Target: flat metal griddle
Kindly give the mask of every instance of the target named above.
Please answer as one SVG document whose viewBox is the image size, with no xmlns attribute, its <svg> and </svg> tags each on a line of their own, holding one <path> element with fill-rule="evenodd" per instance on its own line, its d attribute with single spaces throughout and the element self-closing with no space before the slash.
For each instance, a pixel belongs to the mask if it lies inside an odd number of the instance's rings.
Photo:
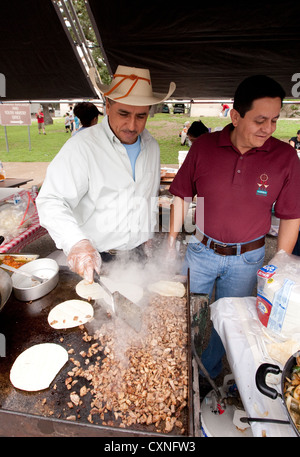
<svg viewBox="0 0 300 457">
<path fill-rule="evenodd" d="M 80 351 L 88 349 L 89 345 L 82 338 L 85 330 L 78 328 L 63 330 L 56 330 L 50 327 L 47 320 L 50 310 L 57 304 L 66 300 L 78 298 L 74 288 L 79 281 L 79 277 L 65 268 L 60 268 L 58 286 L 44 298 L 27 303 L 18 301 L 12 294 L 6 305 L 0 314 L 0 331 L 5 337 L 6 346 L 5 350 L 6 356 L 0 358 L 0 436 L 101 436 L 105 437 L 122 436 L 161 436 L 168 437 L 177 435 L 175 430 L 170 434 L 161 434 L 156 432 L 154 426 L 137 425 L 124 429 L 117 427 L 101 425 L 101 419 L 98 424 L 90 424 L 87 419 L 90 412 L 90 398 L 86 395 L 81 406 L 74 408 L 73 413 L 66 404 L 70 399 L 70 394 L 65 385 L 67 374 L 73 365 L 68 362 L 56 377 L 48 389 L 38 392 L 31 393 L 17 390 L 12 385 L 9 378 L 10 369 L 18 355 L 26 349 L 35 344 L 50 342 L 59 344 L 68 349 L 72 347 L 77 355 Z M 192 415 L 187 408 L 184 424 L 187 431 L 187 436 L 193 436 Z M 66 418 L 75 412 L 81 418 L 72 423 Z M 189 391 L 189 408 L 191 408 L 192 395 Z M 103 311 L 95 308 L 95 317 Z M 88 382 L 80 378 L 78 382 Z"/>
</svg>

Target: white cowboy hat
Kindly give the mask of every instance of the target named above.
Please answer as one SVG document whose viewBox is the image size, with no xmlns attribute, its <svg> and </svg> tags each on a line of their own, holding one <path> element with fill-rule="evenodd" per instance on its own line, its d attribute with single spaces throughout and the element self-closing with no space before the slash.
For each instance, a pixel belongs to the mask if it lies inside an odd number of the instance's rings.
<svg viewBox="0 0 300 457">
<path fill-rule="evenodd" d="M 96 82 L 95 75 L 90 71 L 90 76 L 94 84 L 104 96 L 115 101 L 129 105 L 138 106 L 145 106 L 158 104 L 170 97 L 176 88 L 176 84 L 173 82 L 170 83 L 169 90 L 166 95 L 159 93 L 153 92 L 149 70 L 132 67 L 118 65 L 116 72 L 110 85 L 104 85 Z"/>
</svg>

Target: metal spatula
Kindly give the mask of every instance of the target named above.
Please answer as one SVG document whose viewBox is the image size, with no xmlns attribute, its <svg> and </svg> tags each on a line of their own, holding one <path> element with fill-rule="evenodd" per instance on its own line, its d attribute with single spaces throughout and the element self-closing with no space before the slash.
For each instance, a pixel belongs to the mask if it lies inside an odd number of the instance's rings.
<svg viewBox="0 0 300 457">
<path fill-rule="evenodd" d="M 17 274 L 20 274 L 27 277 L 31 278 L 31 279 L 39 282 L 42 283 L 46 280 L 42 278 L 27 272 L 18 269 L 8 265 L 4 263 L 3 262 L 0 266 L 2 268 Z"/>
<path fill-rule="evenodd" d="M 111 297 L 113 313 L 124 321 L 137 332 L 141 331 L 142 323 L 142 312 L 140 306 L 139 306 L 128 299 L 117 291 L 113 292 L 110 291 L 101 280 L 99 275 L 95 271 L 94 276 L 94 282 L 97 282 L 105 291 Z"/>
<path fill-rule="evenodd" d="M 94 282 L 97 282 L 104 290 L 109 296 L 111 300 L 112 310 L 115 315 L 115 302 L 113 293 L 111 292 L 101 280 L 99 275 L 95 272 L 94 275 Z"/>
</svg>

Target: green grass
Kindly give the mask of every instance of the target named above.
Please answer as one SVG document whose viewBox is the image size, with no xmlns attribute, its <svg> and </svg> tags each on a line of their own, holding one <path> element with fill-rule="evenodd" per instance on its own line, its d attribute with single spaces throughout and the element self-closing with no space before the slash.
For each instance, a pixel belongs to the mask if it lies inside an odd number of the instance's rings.
<svg viewBox="0 0 300 457">
<path fill-rule="evenodd" d="M 65 133 L 64 122 L 64 118 L 55 118 L 53 124 L 46 126 L 46 135 L 39 135 L 36 121 L 34 121 L 30 127 L 31 151 L 29 148 L 28 127 L 18 127 L 6 127 L 9 150 L 7 153 L 4 127 L 0 125 L 0 161 L 7 162 L 50 162 L 71 135 Z M 184 115 L 161 114 L 157 114 L 147 120 L 147 128 L 150 132 L 157 140 L 160 146 L 161 154 L 161 163 L 166 164 L 174 164 L 178 163 L 178 151 L 189 149 L 185 146 L 181 146 L 180 141 L 179 134 L 185 121 L 189 120 L 191 122 L 200 118 L 190 118 Z M 300 129 L 300 119 L 279 119 L 274 136 L 284 141 L 288 141 L 290 137 L 295 136 L 298 129 Z M 222 127 L 230 122 L 230 118 L 210 117 L 201 117 L 202 122 L 213 131 L 217 127 Z"/>
<path fill-rule="evenodd" d="M 181 131 L 185 121 L 189 121 L 191 123 L 194 121 L 199 120 L 199 118 L 192 118 L 184 115 L 160 114 L 156 114 L 153 118 L 149 118 L 147 124 L 147 128 L 150 132 L 157 140 L 160 146 L 161 158 L 161 164 L 178 164 L 178 151 L 185 150 L 189 150 L 188 146 L 181 146 L 179 134 Z M 201 117 L 202 122 L 213 131 L 215 127 L 224 126 L 230 122 L 229 119 L 214 117 Z"/>
<path fill-rule="evenodd" d="M 6 127 L 7 137 L 9 152 L 7 152 L 4 127 L 0 125 L 0 160 L 4 162 L 50 162 L 68 138 L 71 136 L 65 133 L 64 124 L 64 119 L 55 119 L 53 124 L 45 127 L 46 135 L 38 134 L 37 122 L 33 122 L 29 128 L 30 132 L 31 150 L 29 150 L 29 143 L 28 126 L 14 126 Z"/>
</svg>

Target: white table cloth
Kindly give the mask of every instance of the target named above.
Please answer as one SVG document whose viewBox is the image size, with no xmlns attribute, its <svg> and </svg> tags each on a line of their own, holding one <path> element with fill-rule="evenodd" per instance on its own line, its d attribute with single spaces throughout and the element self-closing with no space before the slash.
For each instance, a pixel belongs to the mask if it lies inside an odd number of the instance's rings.
<svg viewBox="0 0 300 457">
<path fill-rule="evenodd" d="M 255 375 L 258 367 L 263 363 L 268 362 L 277 365 L 282 369 L 283 367 L 275 360 L 270 359 L 266 350 L 266 339 L 268 336 L 265 329 L 262 325 L 258 318 L 255 305 L 256 301 L 256 297 L 248 297 L 244 298 L 222 298 L 215 302 L 211 306 L 211 316 L 214 326 L 222 341 L 226 352 L 227 358 L 236 382 L 242 402 L 248 417 L 266 417 L 272 419 L 277 419 L 288 420 L 284 404 L 279 396 L 275 401 L 260 393 L 256 386 L 255 379 Z M 274 424 L 254 422 L 251 425 L 253 436 L 260 437 L 265 433 L 269 437 L 297 437 L 292 425 Z M 278 383 L 271 385 L 281 392 L 281 375 L 279 375 L 272 380 Z"/>
</svg>

